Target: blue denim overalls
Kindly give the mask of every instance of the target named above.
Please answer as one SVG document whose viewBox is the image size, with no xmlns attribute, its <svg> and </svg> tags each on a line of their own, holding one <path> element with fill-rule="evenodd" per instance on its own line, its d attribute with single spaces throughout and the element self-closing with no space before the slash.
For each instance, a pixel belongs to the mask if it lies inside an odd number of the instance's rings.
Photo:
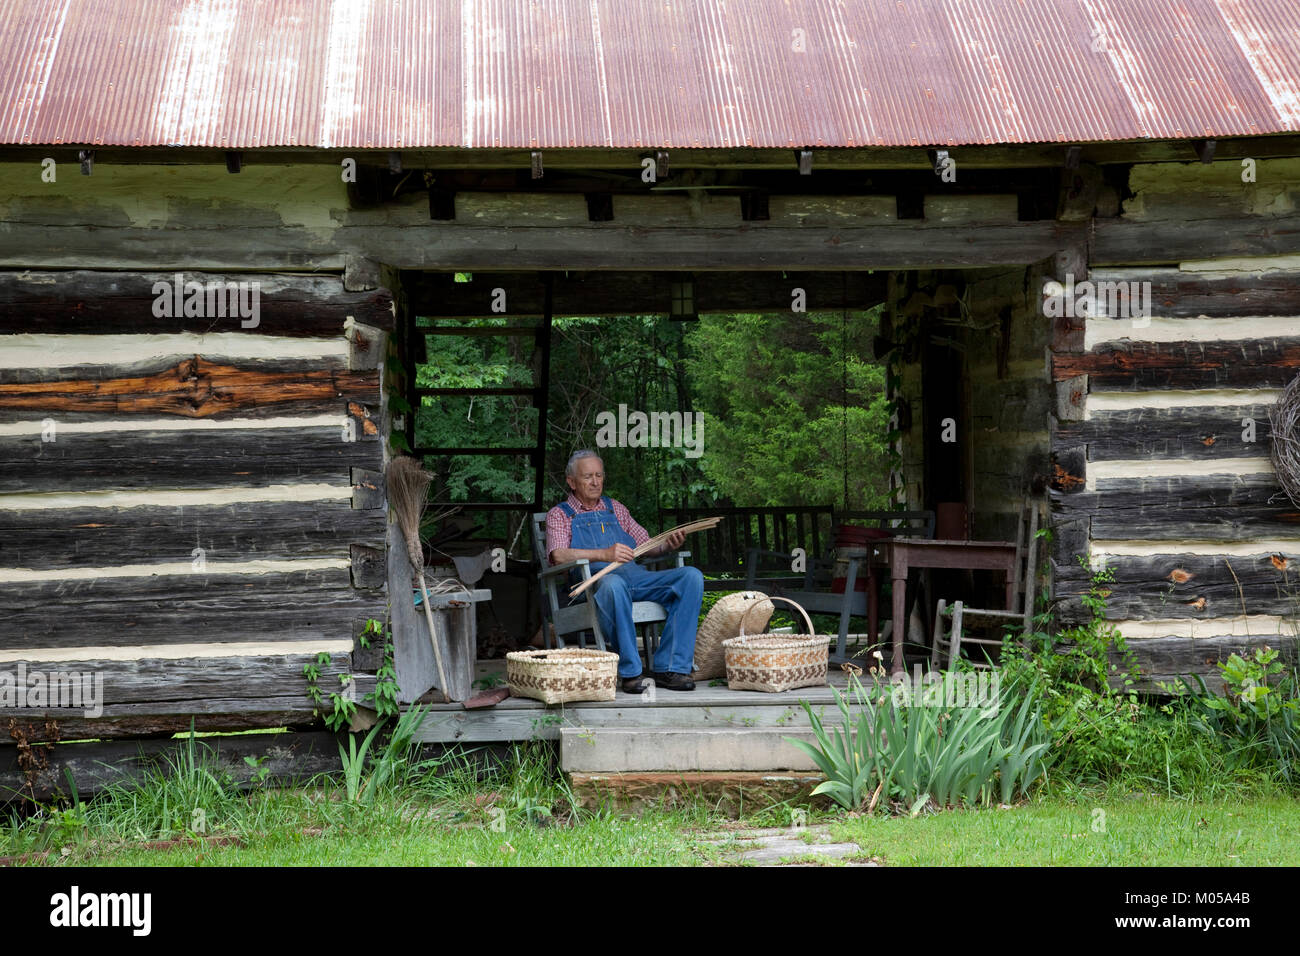
<svg viewBox="0 0 1300 956">
<path fill-rule="evenodd" d="M 594 599 L 601 627 L 610 648 L 619 652 L 619 677 L 638 676 L 642 670 L 632 613 L 633 601 L 651 601 L 663 605 L 668 615 L 652 665 L 656 672 L 692 673 L 695 638 L 703 591 L 703 576 L 698 568 L 686 567 L 653 572 L 632 561 L 606 575 L 595 587 Z M 608 496 L 601 497 L 604 510 L 578 513 L 565 501 L 558 506 L 571 518 L 571 548 L 577 550 L 605 549 L 620 542 L 634 549 L 636 541 L 619 524 Z M 592 561 L 589 567 L 594 574 L 609 563 Z"/>
</svg>

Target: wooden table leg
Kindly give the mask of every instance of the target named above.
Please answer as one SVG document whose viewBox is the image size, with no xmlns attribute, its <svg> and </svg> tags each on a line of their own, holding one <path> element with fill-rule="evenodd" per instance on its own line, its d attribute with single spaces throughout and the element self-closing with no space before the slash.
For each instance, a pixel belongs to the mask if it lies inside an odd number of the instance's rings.
<svg viewBox="0 0 1300 956">
<path fill-rule="evenodd" d="M 890 567 L 893 589 L 893 629 L 891 675 L 905 673 L 903 649 L 903 636 L 907 629 L 906 612 L 906 586 L 908 569 L 905 564 L 901 567 L 895 565 Z"/>
<path fill-rule="evenodd" d="M 869 566 L 867 570 L 868 622 L 868 637 L 869 649 L 874 649 L 877 641 L 879 608 L 879 578 L 875 569 Z"/>
</svg>

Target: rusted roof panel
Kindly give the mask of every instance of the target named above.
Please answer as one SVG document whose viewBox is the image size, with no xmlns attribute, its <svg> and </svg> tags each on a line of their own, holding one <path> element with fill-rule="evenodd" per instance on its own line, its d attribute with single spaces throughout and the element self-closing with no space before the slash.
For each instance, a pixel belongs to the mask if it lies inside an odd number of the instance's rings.
<svg viewBox="0 0 1300 956">
<path fill-rule="evenodd" d="M 0 0 L 0 143 L 150 146 L 383 148 L 750 147 L 946 145 L 1220 137 L 1300 131 L 1300 0 L 516 0 Z"/>
</svg>

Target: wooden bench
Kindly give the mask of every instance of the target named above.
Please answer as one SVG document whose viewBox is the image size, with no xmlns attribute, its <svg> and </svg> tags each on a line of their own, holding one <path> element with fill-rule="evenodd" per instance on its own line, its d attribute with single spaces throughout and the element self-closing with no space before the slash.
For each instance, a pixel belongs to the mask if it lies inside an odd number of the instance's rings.
<svg viewBox="0 0 1300 956">
<path fill-rule="evenodd" d="M 692 534 L 686 545 L 692 552 L 691 563 L 705 573 L 705 591 L 741 590 L 751 586 L 766 588 L 797 585 L 805 579 L 805 574 L 791 572 L 789 553 L 796 548 L 803 548 L 810 562 L 831 547 L 834 508 L 825 506 L 680 508 L 660 509 L 660 524 L 666 528 L 704 517 L 720 516 L 724 519 L 716 528 Z M 755 554 L 761 559 L 765 555 L 787 555 L 782 563 L 764 570 L 749 567 Z M 753 575 L 761 585 L 747 584 Z"/>
</svg>

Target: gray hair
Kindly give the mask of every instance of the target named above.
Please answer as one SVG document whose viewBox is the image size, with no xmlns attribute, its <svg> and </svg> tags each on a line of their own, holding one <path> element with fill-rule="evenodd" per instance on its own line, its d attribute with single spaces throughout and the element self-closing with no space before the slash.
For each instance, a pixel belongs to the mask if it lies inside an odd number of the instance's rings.
<svg viewBox="0 0 1300 956">
<path fill-rule="evenodd" d="M 595 451 L 588 449 L 581 449 L 574 452 L 570 457 L 566 466 L 565 473 L 566 477 L 574 477 L 576 472 L 576 466 L 579 461 L 586 458 L 593 458 L 601 459 L 601 456 Z"/>
</svg>

